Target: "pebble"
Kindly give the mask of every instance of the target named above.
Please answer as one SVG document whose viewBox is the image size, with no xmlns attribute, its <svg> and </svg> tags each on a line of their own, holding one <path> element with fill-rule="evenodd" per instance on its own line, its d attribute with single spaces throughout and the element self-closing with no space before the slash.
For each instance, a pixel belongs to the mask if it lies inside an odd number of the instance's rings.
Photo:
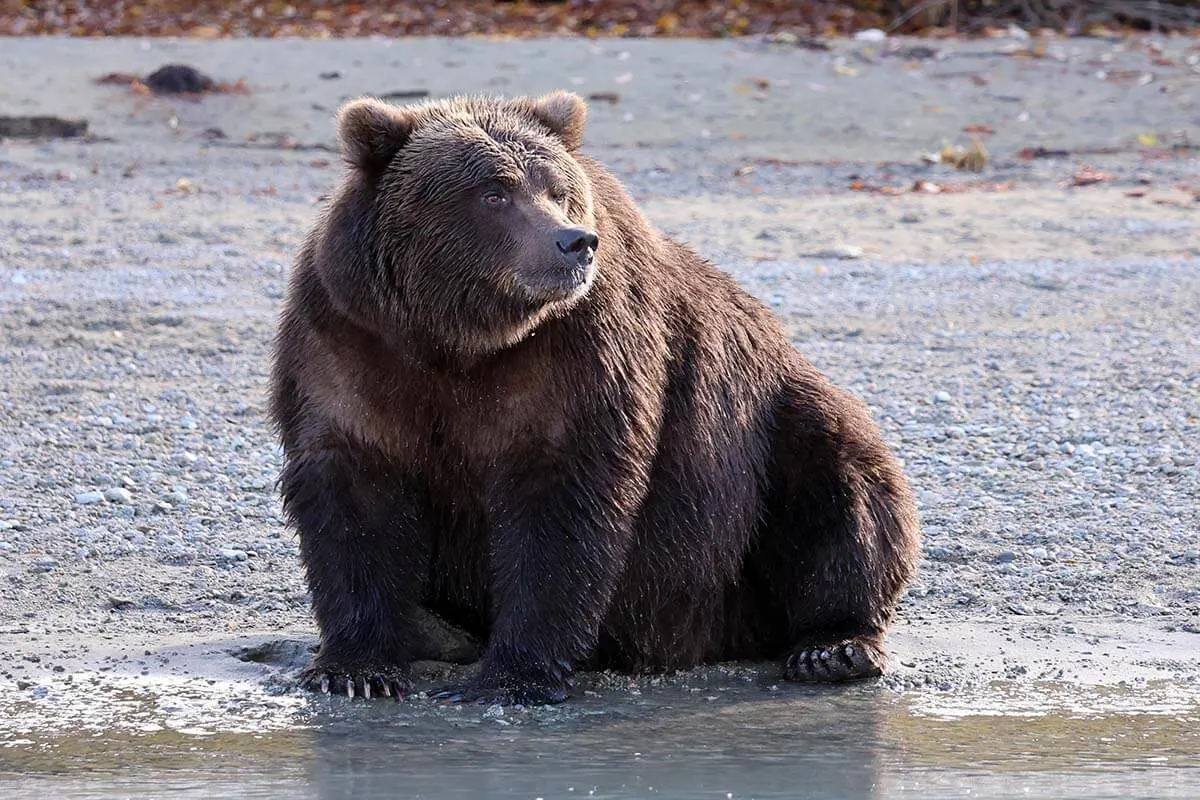
<svg viewBox="0 0 1200 800">
<path fill-rule="evenodd" d="M 31 572 L 38 573 L 43 573 L 52 571 L 58 564 L 55 558 L 48 556 L 43 556 L 35 559 L 30 569 Z"/>
<path fill-rule="evenodd" d="M 80 505 L 88 505 L 102 502 L 105 498 L 104 493 L 97 491 L 88 491 L 77 494 L 75 498 L 76 503 Z"/>
<path fill-rule="evenodd" d="M 226 548 L 218 551 L 218 556 L 221 560 L 241 562 L 248 560 L 248 553 L 244 550 L 233 548 Z"/>
<path fill-rule="evenodd" d="M 104 493 L 104 497 L 107 501 L 127 505 L 133 503 L 133 496 L 127 489 L 120 487 L 113 487 L 108 489 Z"/>
<path fill-rule="evenodd" d="M 858 31 L 854 33 L 853 38 L 855 41 L 875 43 L 884 42 L 887 38 L 887 34 L 884 30 L 876 28 L 871 28 Z"/>
<path fill-rule="evenodd" d="M 933 401 L 938 404 L 946 404 L 952 402 L 952 397 L 947 391 L 938 391 L 933 396 Z"/>
<path fill-rule="evenodd" d="M 852 260 L 861 259 L 864 254 L 863 248 L 855 245 L 838 244 L 813 252 L 807 256 L 811 258 L 819 258 L 843 260 Z"/>
</svg>

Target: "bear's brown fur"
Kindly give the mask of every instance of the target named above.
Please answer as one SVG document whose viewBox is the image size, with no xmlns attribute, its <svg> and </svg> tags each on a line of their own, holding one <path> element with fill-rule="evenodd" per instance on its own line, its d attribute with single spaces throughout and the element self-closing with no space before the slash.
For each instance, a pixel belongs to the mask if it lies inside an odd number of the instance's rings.
<svg viewBox="0 0 1200 800">
<path fill-rule="evenodd" d="M 564 699 L 571 671 L 582 666 L 656 671 L 727 659 L 780 657 L 788 680 L 835 681 L 877 675 L 884 667 L 882 639 L 917 558 L 919 525 L 905 480 L 862 403 L 832 385 L 789 344 L 771 313 L 718 269 L 652 227 L 609 171 L 579 152 L 587 109 L 577 96 L 561 92 L 534 99 L 458 98 L 399 108 L 368 99 L 348 103 L 339 113 L 339 137 L 348 166 L 344 180 L 298 255 L 282 315 L 273 372 L 271 411 L 286 453 L 281 485 L 287 515 L 297 529 L 322 642 L 307 679 L 349 693 L 405 692 L 409 662 L 424 653 L 421 622 L 431 612 L 485 641 L 479 677 L 438 696 L 458 700 L 544 702 Z"/>
</svg>

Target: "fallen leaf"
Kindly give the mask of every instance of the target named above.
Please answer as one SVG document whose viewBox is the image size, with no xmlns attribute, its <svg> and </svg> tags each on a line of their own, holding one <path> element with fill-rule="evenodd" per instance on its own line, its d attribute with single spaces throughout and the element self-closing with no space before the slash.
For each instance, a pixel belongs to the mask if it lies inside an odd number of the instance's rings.
<svg viewBox="0 0 1200 800">
<path fill-rule="evenodd" d="M 982 135 L 986 136 L 995 134 L 995 129 L 986 124 L 971 124 L 963 127 L 963 132 L 969 134 Z"/>
<path fill-rule="evenodd" d="M 988 154 L 979 139 L 973 137 L 971 147 L 967 148 L 959 146 L 946 146 L 938 154 L 938 161 L 953 166 L 956 170 L 980 172 L 986 166 L 988 159 Z"/>
<path fill-rule="evenodd" d="M 1080 165 L 1072 176 L 1072 185 L 1079 187 L 1091 185 L 1112 180 L 1112 176 L 1101 171 L 1095 170 L 1086 165 Z"/>
</svg>

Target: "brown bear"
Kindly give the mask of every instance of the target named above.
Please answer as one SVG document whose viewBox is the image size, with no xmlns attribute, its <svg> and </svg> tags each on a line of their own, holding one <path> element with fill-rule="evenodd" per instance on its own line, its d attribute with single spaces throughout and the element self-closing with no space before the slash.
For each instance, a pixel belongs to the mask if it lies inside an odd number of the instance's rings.
<svg viewBox="0 0 1200 800">
<path fill-rule="evenodd" d="M 917 560 L 919 523 L 906 480 L 862 403 L 833 385 L 791 346 L 768 309 L 710 263 L 653 228 L 614 176 L 580 151 L 587 110 L 579 96 L 561 91 L 534 99 L 455 98 L 402 107 L 359 98 L 339 110 L 338 135 L 348 169 L 297 256 L 282 314 L 273 363 L 271 411 L 286 456 L 279 483 L 287 517 L 296 528 L 322 644 L 304 679 L 311 686 L 351 694 L 403 694 L 430 615 L 461 627 L 485 642 L 477 678 L 434 696 L 457 701 L 540 703 L 565 700 L 573 669 L 670 670 L 721 660 L 780 658 L 789 681 L 840 681 L 878 675 L 886 665 L 882 640 Z"/>
</svg>

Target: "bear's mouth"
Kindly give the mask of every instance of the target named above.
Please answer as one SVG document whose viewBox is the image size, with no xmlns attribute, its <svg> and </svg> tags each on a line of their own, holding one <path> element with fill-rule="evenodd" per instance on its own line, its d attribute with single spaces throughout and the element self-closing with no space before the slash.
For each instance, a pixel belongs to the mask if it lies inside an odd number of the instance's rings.
<svg viewBox="0 0 1200 800">
<path fill-rule="evenodd" d="M 594 263 L 560 268 L 535 274 L 521 276 L 520 285 L 532 301 L 544 304 L 577 300 L 589 291 L 594 280 L 595 272 Z"/>
</svg>

